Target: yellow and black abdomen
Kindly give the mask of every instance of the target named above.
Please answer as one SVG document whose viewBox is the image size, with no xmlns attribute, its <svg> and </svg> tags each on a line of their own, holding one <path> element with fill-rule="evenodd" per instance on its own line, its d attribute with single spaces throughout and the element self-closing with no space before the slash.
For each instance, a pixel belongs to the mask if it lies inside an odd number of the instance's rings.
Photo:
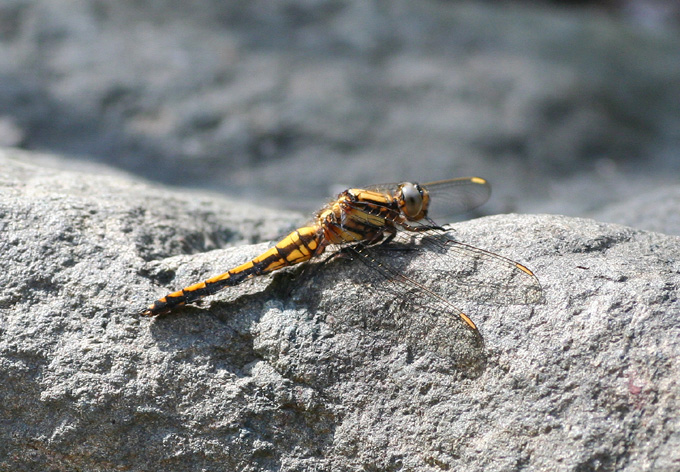
<svg viewBox="0 0 680 472">
<path fill-rule="evenodd" d="M 322 241 L 323 233 L 318 226 L 308 226 L 295 230 L 273 247 L 254 259 L 219 275 L 169 294 L 153 303 L 141 314 L 151 316 L 167 313 L 176 307 L 181 306 L 217 292 L 223 288 L 237 285 L 252 277 L 269 273 L 281 268 L 297 264 L 308 260 L 312 257 L 321 253 L 325 247 Z"/>
</svg>

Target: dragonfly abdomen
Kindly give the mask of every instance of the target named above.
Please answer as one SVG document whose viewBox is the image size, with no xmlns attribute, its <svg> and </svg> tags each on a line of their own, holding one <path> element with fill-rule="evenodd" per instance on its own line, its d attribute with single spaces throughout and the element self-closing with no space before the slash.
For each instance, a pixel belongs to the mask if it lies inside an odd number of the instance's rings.
<svg viewBox="0 0 680 472">
<path fill-rule="evenodd" d="M 325 247 L 322 243 L 323 233 L 318 226 L 308 226 L 295 230 L 273 247 L 254 259 L 219 275 L 169 294 L 162 298 L 157 300 L 144 311 L 141 315 L 152 316 L 167 313 L 178 307 L 215 293 L 225 287 L 238 285 L 244 281 L 253 277 L 266 274 L 282 268 L 304 262 L 321 253 Z"/>
</svg>

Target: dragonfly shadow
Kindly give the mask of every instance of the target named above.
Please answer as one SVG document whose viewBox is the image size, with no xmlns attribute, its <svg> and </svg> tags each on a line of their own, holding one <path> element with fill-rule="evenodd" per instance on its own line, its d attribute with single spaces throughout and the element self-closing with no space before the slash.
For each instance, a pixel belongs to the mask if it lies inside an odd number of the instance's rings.
<svg viewBox="0 0 680 472">
<path fill-rule="evenodd" d="M 226 371 L 241 375 L 244 367 L 256 360 L 260 359 L 253 346 L 253 336 L 249 328 L 263 310 L 264 302 L 262 294 L 250 294 L 234 295 L 228 300 L 200 300 L 182 307 L 171 313 L 160 315 L 150 321 L 149 329 L 157 348 L 179 358 L 202 356 Z"/>
<path fill-rule="evenodd" d="M 405 352 L 409 363 L 419 362 L 424 358 L 434 356 L 435 361 L 427 363 L 436 369 L 460 373 L 467 377 L 476 377 L 482 373 L 487 362 L 483 342 L 479 333 L 472 331 L 443 301 L 421 294 L 419 287 L 389 278 L 373 267 L 362 262 L 356 252 L 343 251 L 322 262 L 310 265 L 297 278 L 289 294 L 295 303 L 305 305 L 318 321 L 327 324 L 339 340 L 346 339 L 348 345 L 354 345 L 356 336 L 364 339 L 364 356 L 371 357 L 389 355 L 385 351 L 386 344 Z"/>
</svg>

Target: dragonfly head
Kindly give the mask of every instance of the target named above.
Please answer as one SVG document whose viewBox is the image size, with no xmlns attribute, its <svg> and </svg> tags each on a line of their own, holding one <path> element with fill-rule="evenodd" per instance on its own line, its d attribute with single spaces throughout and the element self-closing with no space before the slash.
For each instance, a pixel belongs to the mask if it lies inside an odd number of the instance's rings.
<svg viewBox="0 0 680 472">
<path fill-rule="evenodd" d="M 404 182 L 399 185 L 399 189 L 396 196 L 398 200 L 400 209 L 407 218 L 412 221 L 416 221 L 425 217 L 427 213 L 427 209 L 429 202 L 429 194 L 417 183 Z"/>
</svg>

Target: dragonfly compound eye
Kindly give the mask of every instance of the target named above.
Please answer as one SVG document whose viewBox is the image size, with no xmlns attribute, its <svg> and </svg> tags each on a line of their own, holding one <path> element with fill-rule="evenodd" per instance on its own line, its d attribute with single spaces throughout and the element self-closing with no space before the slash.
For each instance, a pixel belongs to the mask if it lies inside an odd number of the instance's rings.
<svg viewBox="0 0 680 472">
<path fill-rule="evenodd" d="M 419 185 L 407 182 L 401 185 L 401 204 L 402 210 L 407 217 L 413 217 L 419 214 L 421 211 L 423 203 L 423 195 Z"/>
</svg>

